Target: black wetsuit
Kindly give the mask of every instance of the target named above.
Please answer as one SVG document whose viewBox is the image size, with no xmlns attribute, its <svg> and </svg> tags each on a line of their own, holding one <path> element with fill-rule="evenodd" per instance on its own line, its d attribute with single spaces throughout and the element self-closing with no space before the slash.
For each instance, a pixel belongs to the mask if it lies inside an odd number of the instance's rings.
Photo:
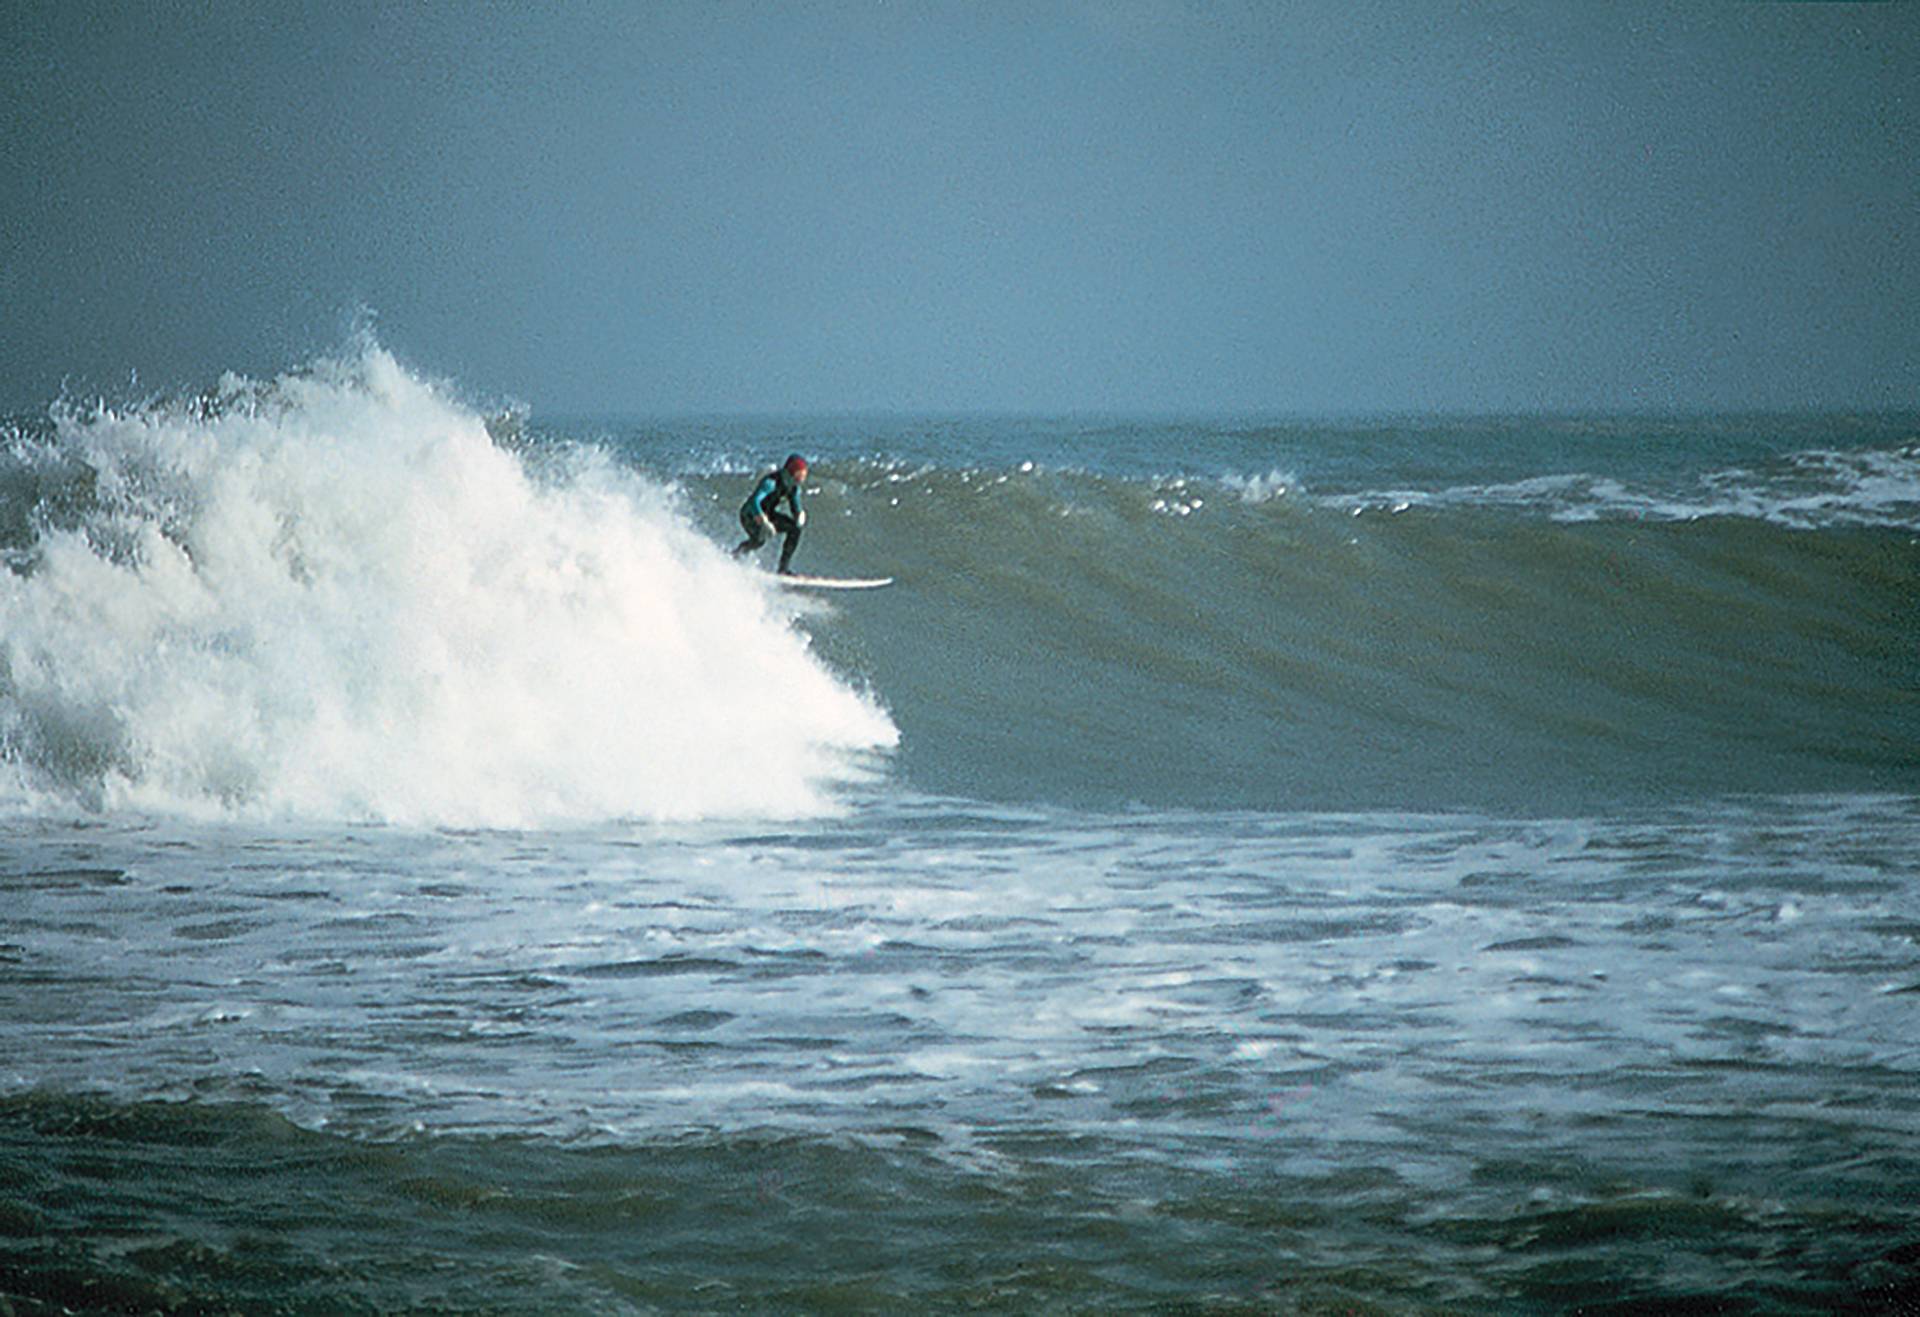
<svg viewBox="0 0 1920 1317">
<path fill-rule="evenodd" d="M 784 538 L 778 570 L 785 575 L 800 539 L 805 520 L 800 498 L 800 485 L 783 470 L 774 470 L 763 476 L 740 510 L 740 519 L 748 538 L 734 550 L 736 556 L 761 548 L 767 541 L 762 519 L 770 522 Z M 784 499 L 791 511 L 781 511 L 778 506 Z"/>
</svg>

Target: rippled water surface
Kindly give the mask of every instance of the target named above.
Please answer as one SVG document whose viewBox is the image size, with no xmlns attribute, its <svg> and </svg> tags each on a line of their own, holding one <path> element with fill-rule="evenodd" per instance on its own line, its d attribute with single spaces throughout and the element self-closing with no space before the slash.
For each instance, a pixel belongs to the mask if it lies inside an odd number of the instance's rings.
<svg viewBox="0 0 1920 1317">
<path fill-rule="evenodd" d="M 6 1253 L 15 1288 L 55 1299 L 72 1256 L 154 1300 L 176 1293 L 240 1302 L 807 1306 L 808 1272 L 854 1309 L 915 1301 L 1077 1307 L 1158 1303 L 1514 1307 L 1610 1294 L 1817 1304 L 1914 1293 L 1914 1177 L 1920 1170 L 1920 928 L 1910 800 L 1761 801 L 1593 821 L 1017 812 L 928 799 L 752 833 L 708 826 L 531 834 L 15 825 L 6 836 L 8 908 L 0 923 L 5 1154 L 17 1207 L 47 1243 Z M 365 1202 L 365 1212 L 275 1231 L 269 1259 L 250 1257 L 246 1221 L 308 1194 Z M 460 1276 L 397 1278 L 424 1232 L 444 1235 Z M 81 1205 L 131 1175 L 142 1190 L 99 1219 Z"/>
</svg>

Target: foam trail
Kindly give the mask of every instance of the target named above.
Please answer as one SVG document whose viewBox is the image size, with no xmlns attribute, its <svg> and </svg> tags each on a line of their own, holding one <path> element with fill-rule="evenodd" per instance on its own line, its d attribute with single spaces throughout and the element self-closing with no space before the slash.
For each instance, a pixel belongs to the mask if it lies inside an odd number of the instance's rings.
<svg viewBox="0 0 1920 1317">
<path fill-rule="evenodd" d="M 887 715 L 818 662 L 770 592 L 688 527 L 666 493 L 585 456 L 541 480 L 489 438 L 483 420 L 372 347 L 263 385 L 228 376 L 215 396 L 187 404 L 58 416 L 51 444 L 15 443 L 4 500 L 36 503 L 32 517 L 8 508 L 4 524 L 29 526 L 0 577 L 0 736 L 18 795 L 52 793 L 96 808 L 496 826 L 621 817 L 793 816 L 826 809 L 864 755 L 898 740 Z"/>
</svg>

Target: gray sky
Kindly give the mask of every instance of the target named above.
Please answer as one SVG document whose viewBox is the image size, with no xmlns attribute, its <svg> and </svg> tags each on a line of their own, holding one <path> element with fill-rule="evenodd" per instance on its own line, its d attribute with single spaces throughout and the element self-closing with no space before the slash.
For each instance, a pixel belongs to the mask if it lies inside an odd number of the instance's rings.
<svg viewBox="0 0 1920 1317">
<path fill-rule="evenodd" d="M 205 385 L 227 369 L 268 374 L 340 346 L 361 307 L 401 359 L 539 412 L 1106 410 L 1394 411 L 1915 405 L 1920 397 L 1920 4 L 1188 3 L 1184 0 L 284 4 L 0 1 L 0 409 L 38 409 L 58 394 Z"/>
</svg>

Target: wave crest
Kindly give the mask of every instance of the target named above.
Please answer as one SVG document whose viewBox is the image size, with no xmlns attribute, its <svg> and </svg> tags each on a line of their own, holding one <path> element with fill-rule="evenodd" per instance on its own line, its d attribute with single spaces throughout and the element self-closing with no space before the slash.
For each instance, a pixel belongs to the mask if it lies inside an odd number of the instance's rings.
<svg viewBox="0 0 1920 1317">
<path fill-rule="evenodd" d="M 859 774 L 864 754 L 898 740 L 886 713 L 815 659 L 776 596 L 693 531 L 666 492 L 587 454 L 536 474 L 489 436 L 485 419 L 374 347 L 260 384 L 230 375 L 204 397 L 122 411 L 56 412 L 49 436 L 14 436 L 0 478 L 0 526 L 11 571 L 0 575 L 0 743 L 18 795 L 49 794 L 102 808 L 502 826 L 566 820 L 801 814 L 830 808 L 834 788 Z"/>
</svg>

